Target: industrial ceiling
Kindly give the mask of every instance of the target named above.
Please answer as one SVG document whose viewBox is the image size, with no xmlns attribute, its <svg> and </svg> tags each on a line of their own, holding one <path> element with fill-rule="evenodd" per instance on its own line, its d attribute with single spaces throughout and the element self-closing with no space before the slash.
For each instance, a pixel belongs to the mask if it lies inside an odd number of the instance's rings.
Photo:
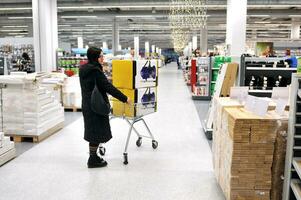
<svg viewBox="0 0 301 200">
<path fill-rule="evenodd" d="M 84 44 L 100 46 L 104 40 L 111 46 L 112 34 L 112 22 L 115 17 L 119 25 L 120 33 L 120 43 L 122 47 L 133 46 L 133 39 L 136 35 L 140 37 L 141 44 L 147 41 L 162 48 L 168 48 L 172 47 L 171 36 L 171 29 L 168 18 L 170 0 L 154 0 L 150 1 L 140 0 L 58 0 L 58 21 L 59 41 L 71 43 L 75 47 L 78 36 L 83 36 Z M 290 40 L 292 18 L 301 21 L 301 0 L 248 0 L 247 37 L 248 41 L 285 41 Z M 32 37 L 32 20 L 31 1 L 27 0 L 0 0 L 0 37 Z M 208 8 L 208 26 L 209 47 L 225 42 L 226 32 L 226 0 L 207 0 Z M 200 33 L 192 31 L 191 35 Z"/>
</svg>

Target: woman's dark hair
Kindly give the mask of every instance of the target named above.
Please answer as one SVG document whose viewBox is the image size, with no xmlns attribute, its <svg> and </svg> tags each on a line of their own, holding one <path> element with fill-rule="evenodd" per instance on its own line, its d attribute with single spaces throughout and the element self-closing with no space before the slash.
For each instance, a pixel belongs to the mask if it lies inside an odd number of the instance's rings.
<svg viewBox="0 0 301 200">
<path fill-rule="evenodd" d="M 26 60 L 30 60 L 30 59 L 29 55 L 25 52 L 23 52 L 22 57 L 22 58 Z"/>
<path fill-rule="evenodd" d="M 102 51 L 100 48 L 94 47 L 90 47 L 87 51 L 87 57 L 90 63 L 91 62 L 98 62 L 98 58 L 99 58 Z"/>
</svg>

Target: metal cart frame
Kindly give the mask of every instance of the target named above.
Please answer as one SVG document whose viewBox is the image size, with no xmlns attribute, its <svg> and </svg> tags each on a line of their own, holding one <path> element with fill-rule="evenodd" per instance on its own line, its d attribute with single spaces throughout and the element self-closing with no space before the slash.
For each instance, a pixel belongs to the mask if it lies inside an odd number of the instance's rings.
<svg viewBox="0 0 301 200">
<path fill-rule="evenodd" d="M 146 122 L 143 117 L 147 115 L 136 116 L 134 117 L 126 117 L 125 112 L 125 103 L 124 105 L 124 109 L 122 115 L 123 116 L 116 116 L 112 114 L 110 116 L 110 121 L 115 118 L 119 118 L 123 119 L 128 123 L 130 127 L 129 128 L 125 146 L 123 155 L 124 159 L 124 165 L 127 165 L 128 163 L 128 148 L 131 136 L 133 131 L 135 132 L 138 138 L 136 142 L 137 147 L 140 147 L 142 144 L 142 138 L 147 138 L 152 140 L 152 147 L 153 149 L 157 149 L 158 145 L 158 143 L 155 139 L 155 138 Z M 142 122 L 144 125 L 148 133 L 148 135 L 146 135 L 140 134 L 134 126 L 134 125 L 139 122 Z M 101 146 L 100 147 L 100 153 L 101 155 L 105 155 L 105 148 Z M 134 103 L 136 104 L 130 105 L 133 106 L 135 108 L 139 106 L 141 104 Z M 146 102 L 148 103 L 143 103 L 146 104 L 155 104 L 158 102 Z"/>
</svg>

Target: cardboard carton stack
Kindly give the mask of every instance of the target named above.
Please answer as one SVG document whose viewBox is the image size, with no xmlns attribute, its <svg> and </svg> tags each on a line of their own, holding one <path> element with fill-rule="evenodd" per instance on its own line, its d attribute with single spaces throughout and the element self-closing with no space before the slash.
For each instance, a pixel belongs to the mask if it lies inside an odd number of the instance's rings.
<svg viewBox="0 0 301 200">
<path fill-rule="evenodd" d="M 57 126 L 62 126 L 64 119 L 64 112 L 63 108 L 50 91 L 48 91 L 44 88 L 40 87 L 36 80 L 30 76 L 9 76 L 0 76 L 0 83 L 7 85 L 2 89 L 3 111 L 3 132 L 8 135 L 29 136 L 38 136 L 51 129 Z"/>
<path fill-rule="evenodd" d="M 219 152 L 215 155 L 219 160 L 219 166 L 215 166 L 215 170 L 219 170 L 218 175 L 218 181 L 225 195 L 228 200 L 242 199 L 249 200 L 254 200 L 258 199 L 262 200 L 266 200 L 270 199 L 271 182 L 272 178 L 271 170 L 273 161 L 274 148 L 274 144 L 276 136 L 277 124 L 277 120 L 272 117 L 260 117 L 249 112 L 241 108 L 225 108 L 223 114 L 224 122 L 218 131 L 220 135 L 220 147 Z"/>
<path fill-rule="evenodd" d="M 0 132 L 0 166 L 7 162 L 15 157 L 16 157 L 16 152 L 14 142 L 11 142 L 9 137 L 5 137 L 3 133 L 4 132 Z"/>
<path fill-rule="evenodd" d="M 285 165 L 286 149 L 287 140 L 288 122 L 288 112 L 287 112 L 282 116 L 275 116 L 279 118 L 278 121 L 278 126 L 275 143 L 274 148 L 273 162 L 272 171 L 272 183 L 271 196 L 271 200 L 282 200 L 283 181 Z"/>
<path fill-rule="evenodd" d="M 158 60 L 147 60 L 144 59 L 140 60 L 112 60 L 112 79 L 113 85 L 123 92 L 126 96 L 130 98 L 134 104 L 130 106 L 122 103 L 116 100 L 113 100 L 113 114 L 116 116 L 120 116 L 124 115 L 128 117 L 137 117 L 156 112 L 157 108 L 157 95 L 158 73 Z"/>
</svg>

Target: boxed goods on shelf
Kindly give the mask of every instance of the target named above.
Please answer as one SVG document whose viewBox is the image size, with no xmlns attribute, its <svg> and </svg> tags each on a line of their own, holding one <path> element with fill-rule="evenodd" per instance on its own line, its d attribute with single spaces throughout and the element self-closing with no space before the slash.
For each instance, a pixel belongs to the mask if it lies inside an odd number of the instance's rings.
<svg viewBox="0 0 301 200">
<path fill-rule="evenodd" d="M 52 128 L 62 124 L 64 121 L 64 111 L 60 103 L 56 100 L 51 92 L 40 86 L 37 80 L 31 77 L 12 75 L 10 76 L 4 76 L 0 77 L 0 83 L 7 85 L 2 90 L 2 98 L 3 102 L 2 109 L 3 129 L 6 134 L 12 136 L 16 135 L 21 136 L 38 136 Z"/>
<path fill-rule="evenodd" d="M 283 173 L 283 167 L 281 163 L 284 162 L 283 151 L 285 148 L 281 134 L 287 127 L 284 122 L 279 126 L 280 117 L 271 111 L 264 117 L 260 117 L 242 108 L 239 104 L 234 101 L 215 99 L 216 103 L 216 117 L 214 122 L 213 141 L 214 168 L 216 177 L 225 195 L 227 200 L 245 199 L 249 200 L 260 199 L 270 199 L 270 195 L 274 199 L 277 195 L 276 185 L 282 183 L 279 174 Z"/>
</svg>

